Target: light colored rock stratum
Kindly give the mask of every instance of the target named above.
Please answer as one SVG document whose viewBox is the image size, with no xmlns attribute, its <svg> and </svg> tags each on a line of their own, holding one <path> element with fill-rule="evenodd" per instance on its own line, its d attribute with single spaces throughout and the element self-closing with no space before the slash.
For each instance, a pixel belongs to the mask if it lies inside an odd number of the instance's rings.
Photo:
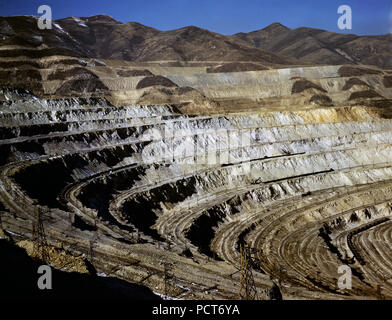
<svg viewBox="0 0 392 320">
<path fill-rule="evenodd" d="M 252 250 L 252 269 L 258 299 L 371 299 L 392 298 L 392 183 L 392 80 L 389 35 L 366 37 L 335 34 L 307 28 L 290 29 L 278 24 L 250 33 L 225 36 L 194 27 L 161 31 L 134 23 L 121 23 L 108 16 L 101 15 L 85 18 L 72 17 L 54 21 L 52 29 L 40 30 L 34 17 L 0 17 L 0 230 L 0 237 L 13 240 L 34 256 L 38 211 L 50 247 L 49 262 L 56 268 L 69 262 L 69 270 L 86 272 L 95 268 L 97 272 L 147 286 L 157 293 L 180 299 L 237 299 L 241 281 L 240 246 L 246 243 Z M 352 287 L 345 289 L 338 285 L 342 265 L 352 272 Z"/>
<path fill-rule="evenodd" d="M 262 108 L 254 112 L 195 115 L 179 113 L 175 107 L 156 105 L 114 107 L 103 99 L 76 98 L 42 99 L 25 92 L 3 90 L 0 111 L 0 189 L 1 233 L 17 240 L 33 237 L 35 210 L 39 206 L 44 214 L 44 227 L 49 244 L 86 256 L 99 272 L 148 286 L 157 292 L 164 293 L 164 263 L 172 263 L 170 296 L 184 299 L 236 299 L 240 283 L 240 265 L 239 244 L 246 243 L 257 250 L 253 272 L 259 299 L 271 298 L 274 287 L 278 287 L 284 299 L 354 299 L 392 297 L 392 222 L 392 121 L 385 108 L 356 105 L 266 111 Z M 167 77 L 180 86 L 200 84 L 206 95 L 219 88 L 243 85 L 252 88 L 274 83 L 274 77 L 290 79 L 298 73 L 280 70 L 261 75 L 256 72 L 218 77 L 207 75 L 192 76 L 172 75 Z M 336 76 L 337 67 L 329 67 L 322 70 L 314 69 L 300 71 L 300 76 L 310 79 L 328 78 Z M 339 289 L 338 284 L 338 267 L 346 264 L 352 271 L 352 289 Z M 331 79 L 316 83 L 324 88 Z M 389 90 L 382 88 L 384 95 L 390 95 Z"/>
</svg>

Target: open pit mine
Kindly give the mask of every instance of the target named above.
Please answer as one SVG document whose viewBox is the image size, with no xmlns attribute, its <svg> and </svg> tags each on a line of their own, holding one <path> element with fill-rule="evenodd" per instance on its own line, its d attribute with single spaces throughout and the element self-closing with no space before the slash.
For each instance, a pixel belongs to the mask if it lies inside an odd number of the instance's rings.
<svg viewBox="0 0 392 320">
<path fill-rule="evenodd" d="M 319 63 L 271 54 L 233 37 L 225 42 L 218 35 L 193 27 L 163 33 L 140 25 L 122 24 L 107 16 L 69 18 L 56 21 L 52 30 L 39 30 L 33 17 L 0 18 L 0 195 L 0 237 L 25 249 L 28 254 L 66 271 L 94 272 L 145 286 L 165 298 L 188 299 L 392 299 L 392 75 L 391 66 L 361 63 L 358 57 L 333 49 L 342 60 L 337 63 L 324 63 L 322 54 Z M 106 29 L 113 33 L 119 28 L 130 35 L 150 32 L 150 39 L 162 38 L 169 46 L 172 36 L 190 46 L 199 37 L 211 37 L 223 56 L 196 56 L 183 60 L 175 56 L 133 58 L 131 48 L 120 57 L 111 55 L 100 36 Z M 351 288 L 339 285 L 342 268 L 351 274 Z M 153 56 L 155 42 L 145 48 Z M 31 25 L 31 33 L 23 32 L 27 25 Z"/>
</svg>

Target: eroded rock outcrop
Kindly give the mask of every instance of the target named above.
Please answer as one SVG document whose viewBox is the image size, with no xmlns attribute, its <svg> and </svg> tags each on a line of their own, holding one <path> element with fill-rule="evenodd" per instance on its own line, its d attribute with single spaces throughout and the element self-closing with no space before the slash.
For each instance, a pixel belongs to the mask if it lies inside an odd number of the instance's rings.
<svg viewBox="0 0 392 320">
<path fill-rule="evenodd" d="M 49 244 L 61 243 L 63 248 L 86 257 L 98 271 L 133 282 L 139 282 L 159 291 L 163 290 L 163 261 L 173 263 L 175 276 L 171 295 L 181 298 L 236 298 L 240 279 L 236 271 L 239 266 L 239 243 L 246 243 L 258 249 L 253 273 L 261 298 L 276 290 L 277 282 L 283 298 L 337 298 L 378 297 L 377 285 L 381 285 L 384 298 L 391 296 L 390 271 L 390 234 L 392 159 L 392 123 L 381 108 L 350 106 L 345 108 L 329 107 L 305 110 L 194 116 L 181 114 L 176 108 L 168 106 L 132 106 L 117 108 L 102 99 L 40 99 L 27 92 L 3 90 L 3 100 L 1 108 L 1 177 L 0 192 L 2 229 L 16 239 L 31 238 L 37 206 L 46 218 L 44 224 Z M 353 271 L 353 289 L 343 291 L 337 286 L 338 266 L 348 264 Z"/>
</svg>

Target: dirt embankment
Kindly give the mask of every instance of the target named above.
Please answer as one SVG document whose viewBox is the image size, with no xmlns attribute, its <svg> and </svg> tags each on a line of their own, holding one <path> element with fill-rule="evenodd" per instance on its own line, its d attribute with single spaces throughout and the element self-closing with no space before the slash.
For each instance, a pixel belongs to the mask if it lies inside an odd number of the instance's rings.
<svg viewBox="0 0 392 320">
<path fill-rule="evenodd" d="M 268 68 L 262 65 L 253 63 L 244 63 L 232 62 L 234 63 L 229 63 L 213 67 L 210 67 L 206 69 L 207 74 L 208 73 L 217 73 L 232 72 L 236 72 L 253 71 L 268 70 Z"/>
<path fill-rule="evenodd" d="M 127 70 L 119 69 L 121 70 L 117 70 L 117 74 L 121 77 L 129 77 L 146 76 L 153 76 L 153 73 L 146 69 L 135 69 Z"/>
<path fill-rule="evenodd" d="M 369 87 L 369 85 L 365 82 L 364 81 L 357 78 L 349 78 L 351 79 L 347 80 L 342 90 L 345 91 L 350 89 L 355 85 L 357 85 Z"/>
<path fill-rule="evenodd" d="M 177 86 L 175 83 L 168 79 L 162 76 L 149 76 L 144 78 L 137 84 L 136 89 L 141 89 L 154 86 L 174 87 L 178 87 Z"/>
<path fill-rule="evenodd" d="M 293 85 L 291 94 L 300 93 L 308 89 L 310 89 L 312 88 L 322 92 L 324 93 L 328 92 L 326 90 L 322 88 L 318 85 L 306 79 L 299 79 L 301 80 L 297 80 Z"/>
<path fill-rule="evenodd" d="M 348 77 L 359 76 L 375 74 L 382 74 L 382 71 L 379 70 L 362 67 L 354 66 L 343 66 L 338 70 L 338 74 L 342 77 Z"/>
</svg>

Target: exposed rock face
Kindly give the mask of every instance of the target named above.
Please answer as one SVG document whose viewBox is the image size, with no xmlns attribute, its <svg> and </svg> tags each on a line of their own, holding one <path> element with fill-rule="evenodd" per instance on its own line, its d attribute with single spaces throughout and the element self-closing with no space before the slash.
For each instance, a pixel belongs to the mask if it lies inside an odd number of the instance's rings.
<svg viewBox="0 0 392 320">
<path fill-rule="evenodd" d="M 318 91 L 326 93 L 327 91 L 324 89 L 308 80 L 304 79 L 299 79 L 301 80 L 297 80 L 293 85 L 292 90 L 292 94 L 299 93 L 312 88 L 317 90 Z"/>
<path fill-rule="evenodd" d="M 221 73 L 177 74 L 164 75 L 178 85 L 193 87 L 205 96 L 220 103 L 225 110 L 231 112 L 257 110 L 271 110 L 271 108 L 305 108 L 309 106 L 344 106 L 361 103 L 362 104 L 380 103 L 380 105 L 389 106 L 392 92 L 389 88 L 385 72 L 378 69 L 359 67 L 335 66 L 323 66 L 325 67 L 288 68 L 259 71 Z M 342 72 L 352 71 L 346 76 L 341 76 Z M 356 80 L 352 80 L 352 74 L 357 75 Z"/>
<path fill-rule="evenodd" d="M 106 15 L 86 18 L 69 18 L 56 21 L 53 30 L 43 33 L 33 28 L 30 35 L 24 31 L 36 22 L 34 18 L 1 18 L 0 85 L 0 237 L 14 240 L 30 252 L 38 213 L 43 216 L 42 224 L 57 264 L 68 261 L 74 264 L 72 270 L 86 271 L 88 267 L 120 279 L 145 285 L 160 293 L 164 291 L 164 264 L 173 263 L 173 280 L 169 290 L 170 296 L 188 299 L 236 299 L 240 280 L 240 245 L 246 244 L 252 248 L 254 278 L 260 299 L 297 299 L 392 298 L 391 218 L 392 214 L 392 88 L 390 71 L 364 65 L 294 66 L 288 59 L 254 48 L 262 44 L 255 35 L 253 46 L 195 27 L 163 32 L 134 23 L 120 23 Z M 352 289 L 343 289 L 337 284 L 341 265 L 349 266 L 352 273 Z M 290 31 L 277 23 L 261 33 L 265 41 Z M 301 30 L 312 39 L 330 36 L 321 31 Z M 338 41 L 359 39 L 345 36 Z"/>
<path fill-rule="evenodd" d="M 121 69 L 117 71 L 117 74 L 122 77 L 127 77 L 144 76 L 153 76 L 153 75 L 150 71 L 145 69 L 143 70 L 137 70 L 139 69 L 133 70 L 121 70 Z"/>
<path fill-rule="evenodd" d="M 96 77 L 90 75 L 84 78 L 78 78 L 65 81 L 56 91 L 55 94 L 60 96 L 79 95 L 87 93 L 87 94 L 96 93 L 102 91 L 107 91 L 108 87 L 105 85 Z"/>
<path fill-rule="evenodd" d="M 283 111 L 201 116 L 186 116 L 167 106 L 134 106 L 115 108 L 103 100 L 81 99 L 43 100 L 21 91 L 3 91 L 4 99 L 1 109 L 1 176 L 0 193 L 2 230 L 14 238 L 31 237 L 36 206 L 40 206 L 46 218 L 44 224 L 49 243 L 60 241 L 65 249 L 84 253 L 99 272 L 111 272 L 114 276 L 163 290 L 160 261 L 173 262 L 177 285 L 172 288 L 171 295 L 184 298 L 236 298 L 240 278 L 235 267 L 239 265 L 238 244 L 244 242 L 257 249 L 258 266 L 253 275 L 261 298 L 264 291 L 269 298 L 277 285 L 269 279 L 280 279 L 280 291 L 284 298 L 335 298 L 378 297 L 377 284 L 382 285 L 382 296 L 392 297 L 392 286 L 387 280 L 391 275 L 390 263 L 391 207 L 392 120 L 385 117 L 383 109 L 357 106 L 342 108 L 329 107 L 300 111 Z M 338 266 L 348 264 L 353 272 L 353 290 L 342 290 L 337 286 Z M 206 283 L 215 289 L 207 291 Z"/>
<path fill-rule="evenodd" d="M 261 107 L 336 106 L 360 103 L 385 105 L 384 100 L 391 99 L 389 75 L 386 71 L 373 67 L 355 65 L 364 61 L 329 61 L 333 64 L 342 63 L 353 65 L 293 67 L 309 62 L 280 56 L 257 48 L 261 42 L 255 40 L 250 44 L 234 37 L 228 37 L 195 27 L 187 27 L 170 31 L 161 31 L 134 23 L 121 23 L 108 16 L 96 16 L 85 18 L 72 17 L 55 21 L 51 30 L 38 30 L 37 19 L 33 17 L 0 17 L 0 32 L 2 36 L 0 42 L 0 85 L 5 88 L 25 89 L 42 98 L 65 97 L 105 98 L 113 104 L 119 106 L 134 104 L 175 104 L 181 107 L 181 112 L 196 113 L 253 110 Z M 273 43 L 279 35 L 292 31 L 279 24 L 274 24 L 261 33 L 266 33 L 263 42 Z M 335 35 L 311 29 L 294 33 L 298 38 L 290 38 L 291 43 L 301 43 L 303 36 L 334 38 Z M 347 81 L 347 77 L 355 77 L 364 84 L 350 82 L 346 86 L 341 84 Z M 309 60 L 315 63 L 328 63 L 323 57 L 319 60 Z M 353 37 L 343 36 L 336 44 Z M 375 55 L 379 61 L 383 61 L 383 55 Z M 313 84 L 301 88 L 301 83 Z M 193 87 L 193 93 L 183 88 Z M 121 60 L 100 60 L 109 58 Z M 278 47 L 272 46 L 272 51 Z"/>
<path fill-rule="evenodd" d="M 168 79 L 164 77 L 160 76 L 148 76 L 140 80 L 136 86 L 136 89 L 141 89 L 155 86 L 172 87 L 177 87 L 177 85 Z"/>
<path fill-rule="evenodd" d="M 342 66 L 339 70 L 338 72 L 340 76 L 345 77 L 356 76 L 360 76 L 374 74 L 381 74 L 383 73 L 379 70 L 362 67 L 354 66 Z"/>
</svg>

